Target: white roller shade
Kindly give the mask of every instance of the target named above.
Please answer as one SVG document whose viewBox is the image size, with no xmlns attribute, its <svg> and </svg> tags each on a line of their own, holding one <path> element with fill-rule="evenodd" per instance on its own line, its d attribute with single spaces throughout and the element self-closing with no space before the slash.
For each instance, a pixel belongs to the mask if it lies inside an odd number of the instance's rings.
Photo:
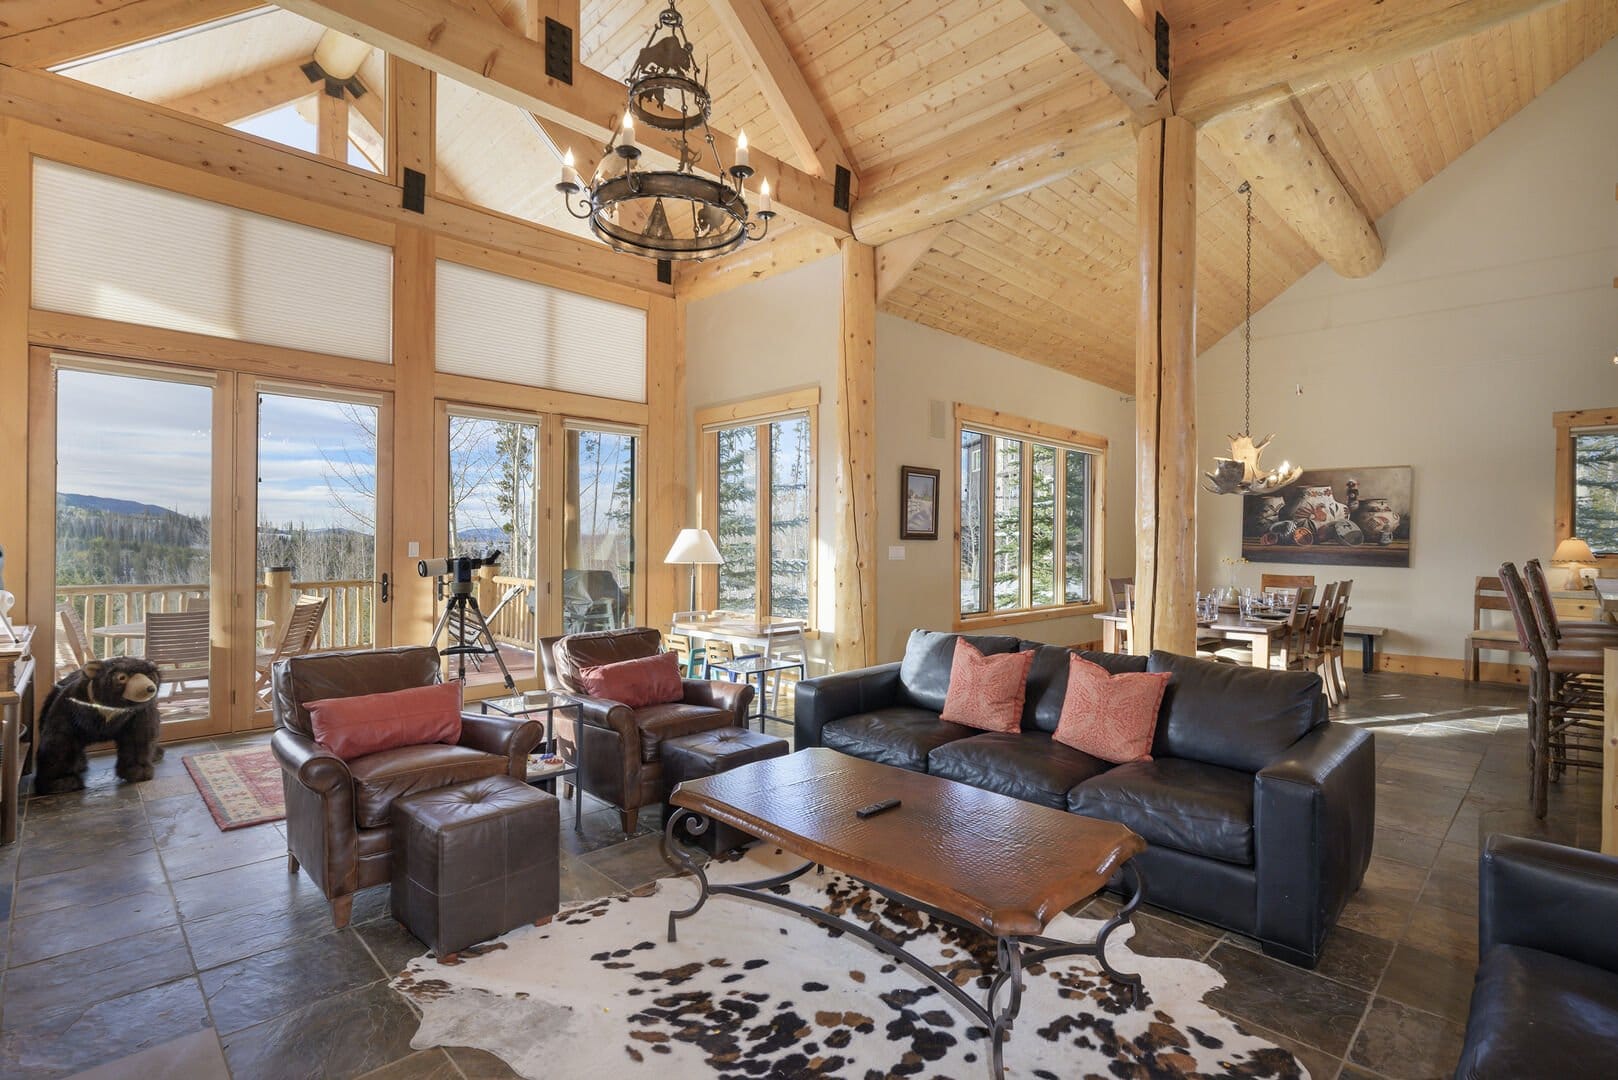
<svg viewBox="0 0 1618 1080">
<path fill-rule="evenodd" d="M 634 402 L 646 401 L 646 318 L 642 310 L 442 260 L 437 265 L 436 367 L 438 371 Z"/>
<path fill-rule="evenodd" d="M 385 363 L 391 360 L 391 253 L 387 247 L 40 159 L 34 169 L 33 306 L 42 309 Z"/>
</svg>

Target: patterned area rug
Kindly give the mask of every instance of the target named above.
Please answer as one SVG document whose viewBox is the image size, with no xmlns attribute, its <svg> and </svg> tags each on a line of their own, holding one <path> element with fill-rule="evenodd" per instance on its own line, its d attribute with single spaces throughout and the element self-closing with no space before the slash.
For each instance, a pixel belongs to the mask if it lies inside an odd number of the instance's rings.
<svg viewBox="0 0 1618 1080">
<path fill-rule="evenodd" d="M 184 763 L 219 828 L 226 831 L 284 819 L 285 810 L 281 770 L 270 749 L 264 747 L 205 752 L 184 757 Z"/>
<path fill-rule="evenodd" d="M 524 1077 L 791 1078 L 981 1078 L 989 1071 L 983 1032 L 943 992 L 851 935 L 830 932 L 798 916 L 739 898 L 718 895 L 680 925 L 678 943 L 666 942 L 666 915 L 696 899 L 695 883 L 680 877 L 633 895 L 607 898 L 573 908 L 545 927 L 523 927 L 446 967 L 427 956 L 414 961 L 394 982 L 424 1013 L 412 1046 L 467 1045 L 493 1052 Z M 1206 963 L 1133 955 L 1126 926 L 1109 940 L 1108 958 L 1118 970 L 1142 973 L 1146 987 L 1137 1009 L 1088 957 L 1067 958 L 1029 969 L 1021 1010 L 1006 1046 L 1007 1076 L 1062 1080 L 1084 1077 L 1306 1077 L 1293 1055 L 1242 1031 L 1202 1001 L 1224 978 Z M 993 940 L 900 905 L 839 874 L 809 874 L 776 891 L 870 927 L 968 988 L 985 988 L 994 963 Z M 756 849 L 743 859 L 708 868 L 715 882 L 757 880 L 791 868 L 799 860 Z M 1092 938 L 1100 923 L 1061 915 L 1050 927 L 1051 936 L 1076 942 Z"/>
</svg>

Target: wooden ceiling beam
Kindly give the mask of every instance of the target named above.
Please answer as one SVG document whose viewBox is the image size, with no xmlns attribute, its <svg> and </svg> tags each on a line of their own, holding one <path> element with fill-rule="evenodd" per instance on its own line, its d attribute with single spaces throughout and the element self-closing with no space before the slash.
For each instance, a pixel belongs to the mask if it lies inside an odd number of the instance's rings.
<svg viewBox="0 0 1618 1080">
<path fill-rule="evenodd" d="M 1290 98 L 1227 115 L 1202 129 L 1271 207 L 1337 272 L 1346 277 L 1364 277 L 1381 266 L 1385 251 L 1373 224 L 1340 179 L 1306 125 L 1302 114 Z"/>
<path fill-rule="evenodd" d="M 876 249 L 876 279 L 877 303 L 881 303 L 896 290 L 919 261 L 927 255 L 943 230 L 944 225 L 937 225 L 882 245 Z"/>
<path fill-rule="evenodd" d="M 725 292 L 733 288 L 782 273 L 836 254 L 838 250 L 837 242 L 821 231 L 799 226 L 760 242 L 749 242 L 737 252 L 722 259 L 693 263 L 681 263 L 675 265 L 675 295 L 678 300 L 695 300 Z"/>
<path fill-rule="evenodd" d="M 1231 5 L 1233 16 L 1198 29 L 1174 45 L 1174 100 L 1177 113 L 1200 123 L 1244 105 L 1287 96 L 1335 79 L 1390 64 L 1558 2 L 1554 0 L 1400 0 L 1396 3 L 1375 3 L 1364 0 L 1270 0 L 1266 3 Z"/>
<path fill-rule="evenodd" d="M 264 6 L 263 0 L 11 0 L 0 9 L 0 63 L 16 66 L 48 67 L 170 34 Z"/>
<path fill-rule="evenodd" d="M 472 15 L 451 0 L 282 0 L 280 6 L 562 125 L 603 143 L 623 113 L 625 94 L 622 82 L 582 65 L 575 65 L 571 85 L 546 76 L 544 47 L 494 19 Z M 840 237 L 850 235 L 849 214 L 835 207 L 833 184 L 797 169 L 755 148 L 751 154 L 756 184 L 769 179 L 775 203 L 805 223 Z M 734 136 L 715 130 L 711 135 L 721 160 L 734 161 Z M 665 160 L 651 129 L 642 128 L 643 143 L 656 159 Z"/>
<path fill-rule="evenodd" d="M 227 126 L 294 102 L 315 93 L 318 89 L 302 71 L 299 62 L 287 61 L 249 73 L 238 78 L 188 94 L 155 102 L 161 106 L 218 124 Z"/>
<path fill-rule="evenodd" d="M 1171 114 L 1170 80 L 1156 68 L 1156 34 L 1144 24 L 1142 16 L 1121 0 L 1023 0 L 1026 6 L 1052 30 L 1070 50 L 1111 89 L 1139 123 L 1147 123 Z M 1155 18 L 1155 8 L 1148 3 L 1145 11 Z"/>
<path fill-rule="evenodd" d="M 1075 109 L 1060 111 L 1009 137 L 1006 117 L 993 117 L 882 169 L 882 181 L 869 175 L 861 179 L 864 193 L 851 214 L 855 236 L 865 243 L 880 245 L 943 223 L 1128 153 L 1134 142 L 1128 111 L 1109 95 Z M 1046 98 L 1028 106 L 1038 112 Z"/>
<path fill-rule="evenodd" d="M 726 32 L 744 63 L 752 72 L 757 85 L 805 170 L 819 177 L 832 177 L 838 165 L 849 167 L 849 157 L 761 0 L 709 0 L 709 8 Z"/>
</svg>

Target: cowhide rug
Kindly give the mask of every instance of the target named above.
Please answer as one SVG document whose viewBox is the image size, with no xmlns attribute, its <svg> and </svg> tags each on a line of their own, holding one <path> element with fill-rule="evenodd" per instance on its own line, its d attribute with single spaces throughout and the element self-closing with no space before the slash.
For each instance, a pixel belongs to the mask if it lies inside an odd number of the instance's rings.
<svg viewBox="0 0 1618 1080">
<path fill-rule="evenodd" d="M 456 965 L 441 965 L 429 956 L 416 959 L 393 983 L 423 1010 L 412 1046 L 468 1045 L 494 1053 L 526 1078 L 658 1078 L 950 1078 L 980 1080 L 988 1074 L 982 1030 L 934 986 L 848 934 L 835 934 L 791 913 L 730 896 L 711 896 L 703 910 L 679 923 L 677 944 L 666 942 L 666 914 L 695 900 L 696 884 L 684 876 L 641 891 L 575 906 L 544 927 L 525 927 L 470 952 Z M 1028 968 L 1021 1010 L 1005 1048 L 1007 1075 L 1061 1080 L 1089 1077 L 1207 1077 L 1300 1078 L 1308 1075 L 1290 1053 L 1242 1032 L 1202 1001 L 1224 978 L 1206 963 L 1135 955 L 1126 947 L 1132 931 L 1126 926 L 1109 940 L 1108 957 L 1117 970 L 1142 973 L 1146 987 L 1138 1010 L 1087 956 Z M 995 957 L 993 941 L 887 900 L 844 876 L 809 874 L 778 890 L 872 928 L 967 986 L 984 989 Z M 754 881 L 789 869 L 800 860 L 758 846 L 743 859 L 708 865 L 713 881 Z M 1080 942 L 1092 938 L 1101 923 L 1063 915 L 1052 923 L 1049 936 Z"/>
</svg>

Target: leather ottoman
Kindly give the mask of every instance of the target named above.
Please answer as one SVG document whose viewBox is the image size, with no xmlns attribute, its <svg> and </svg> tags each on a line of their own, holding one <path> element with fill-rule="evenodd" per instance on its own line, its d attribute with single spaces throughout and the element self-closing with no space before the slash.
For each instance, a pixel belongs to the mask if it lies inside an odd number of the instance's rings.
<svg viewBox="0 0 1618 1080">
<path fill-rule="evenodd" d="M 661 759 L 664 777 L 670 791 L 680 782 L 712 776 L 744 764 L 786 755 L 790 751 L 787 740 L 739 727 L 729 727 L 664 740 L 661 745 Z M 711 821 L 706 831 L 692 839 L 711 854 L 732 850 L 751 842 L 755 838 L 730 826 Z M 665 828 L 669 819 L 679 809 L 665 803 L 663 817 Z"/>
<path fill-rule="evenodd" d="M 440 962 L 452 962 L 460 950 L 529 923 L 544 924 L 559 908 L 558 828 L 560 812 L 555 797 L 502 774 L 395 799 L 391 812 L 395 840 L 391 890 L 391 914 L 434 951 Z"/>
</svg>

